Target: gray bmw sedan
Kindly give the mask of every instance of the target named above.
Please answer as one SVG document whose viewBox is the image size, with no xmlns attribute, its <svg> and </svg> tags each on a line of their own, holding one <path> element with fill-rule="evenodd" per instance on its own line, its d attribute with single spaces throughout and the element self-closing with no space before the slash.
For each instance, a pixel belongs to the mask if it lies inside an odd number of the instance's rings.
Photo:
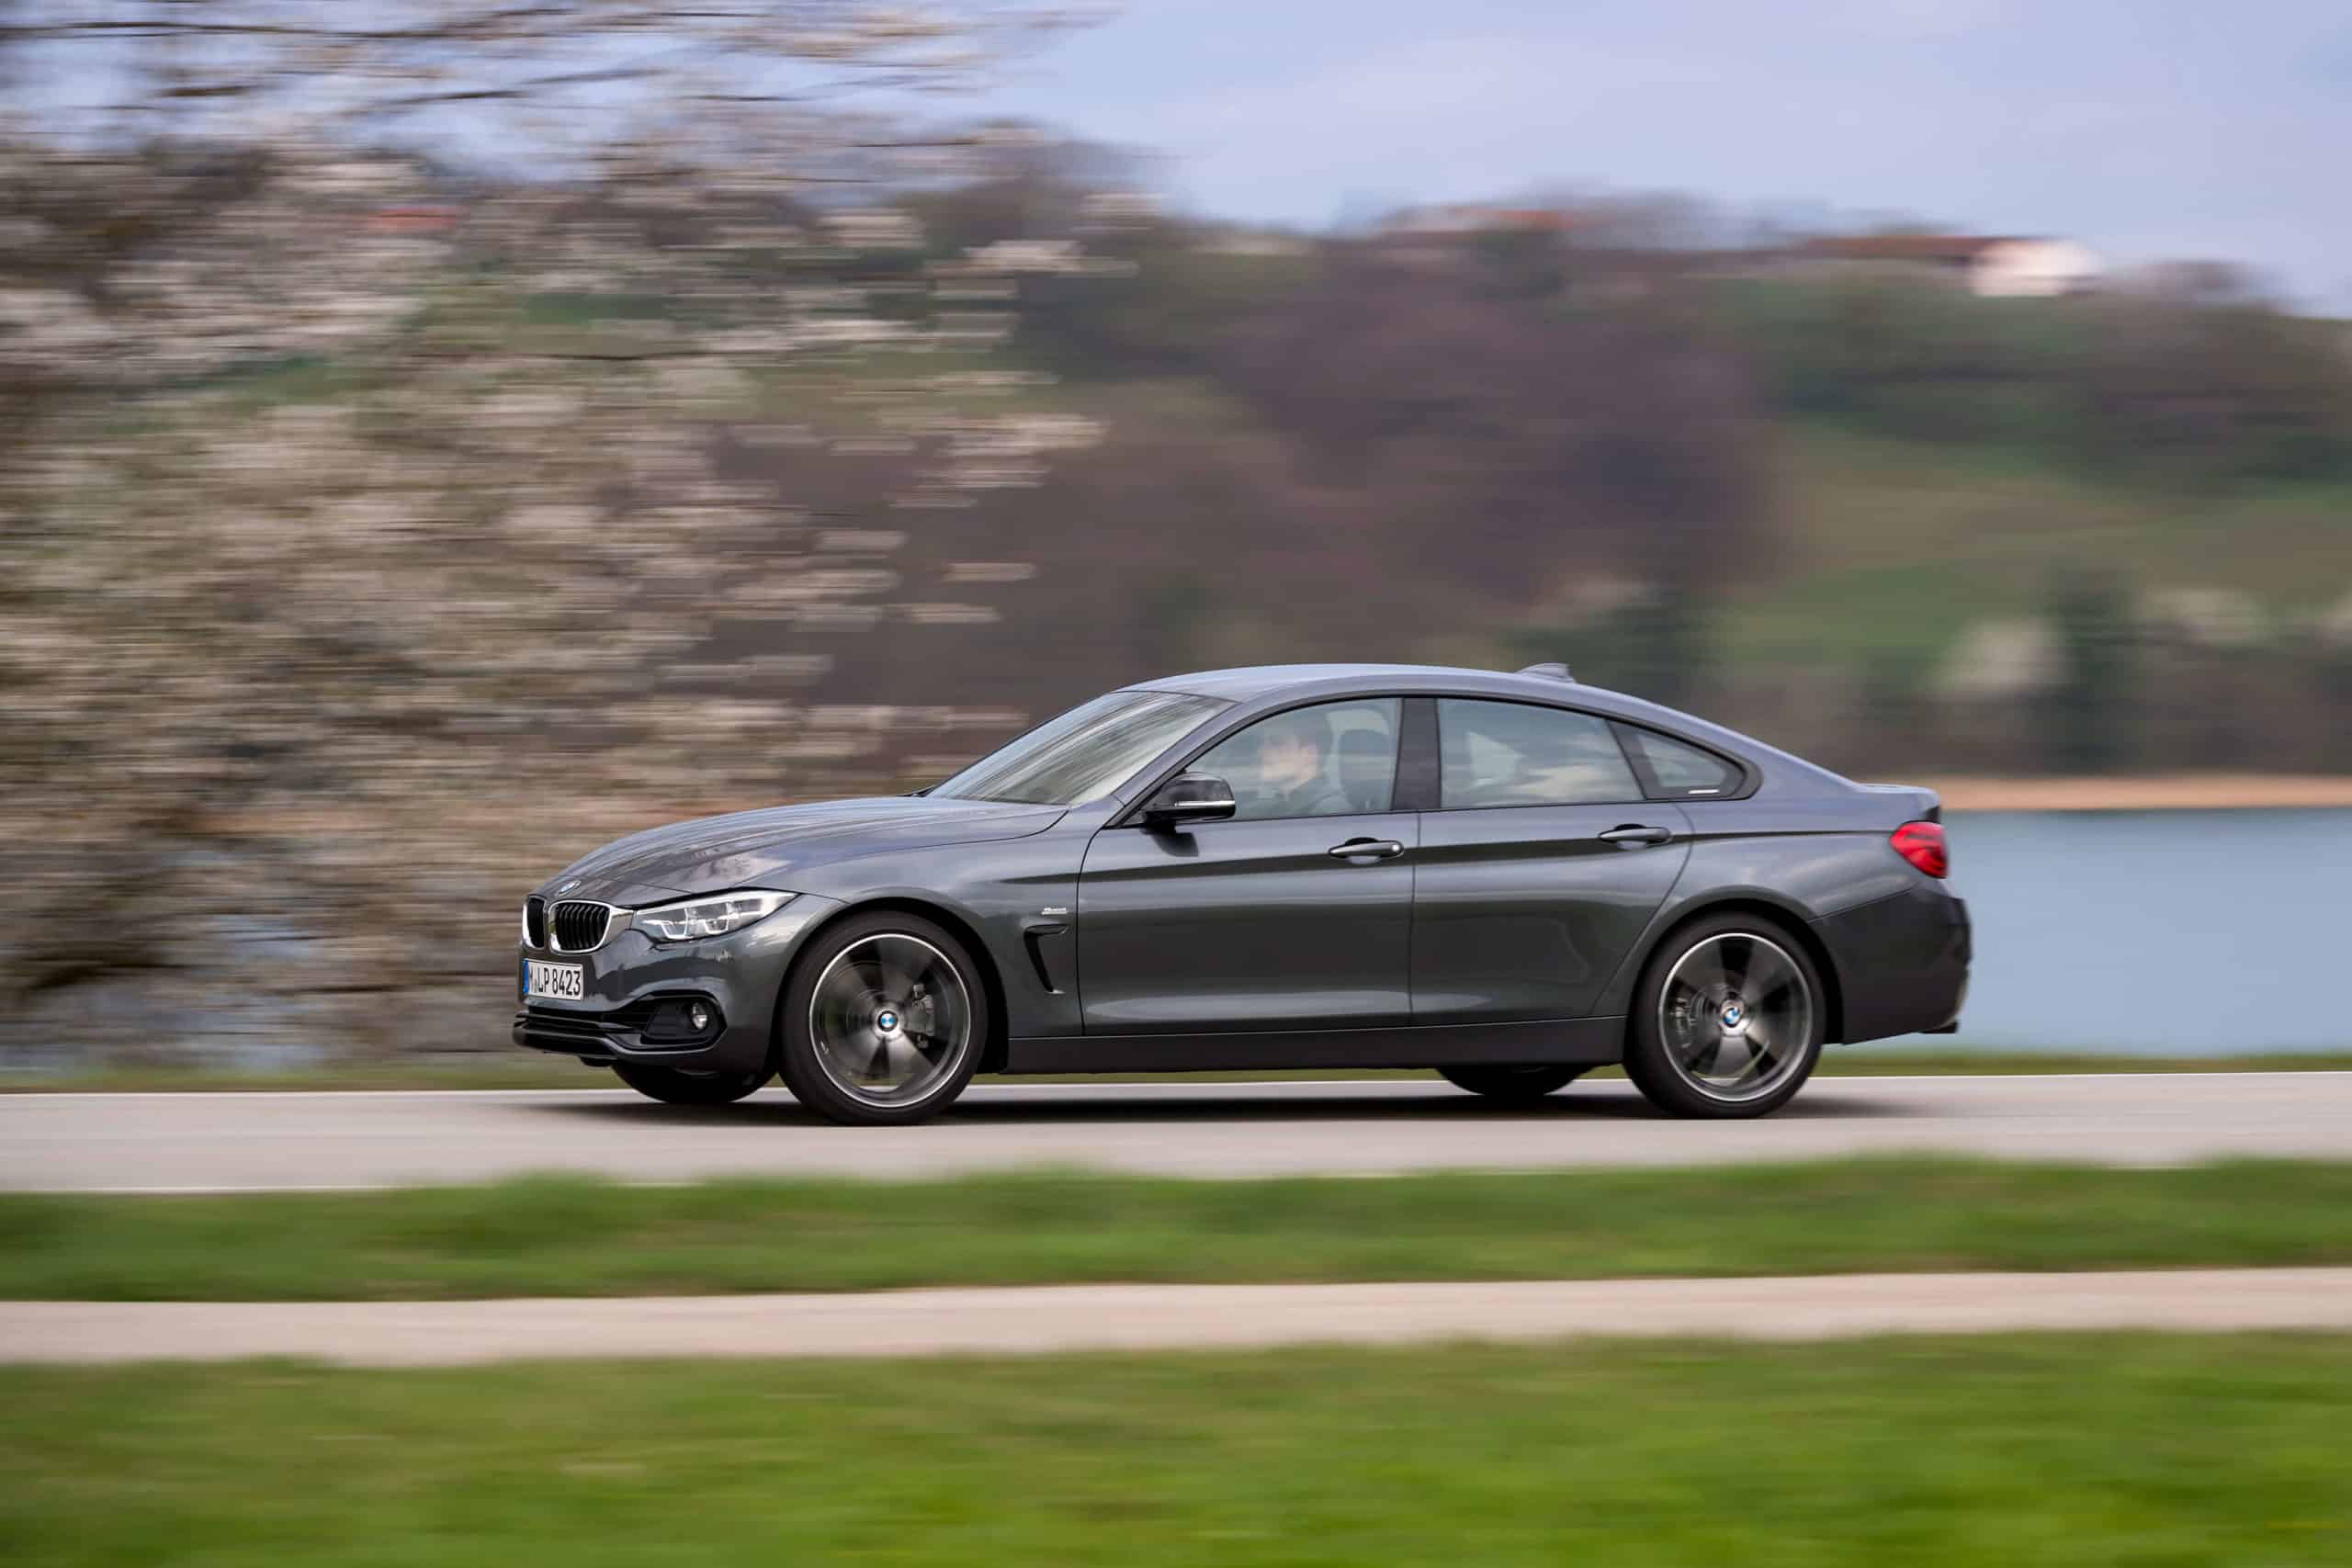
<svg viewBox="0 0 2352 1568">
<path fill-rule="evenodd" d="M 1417 666 L 1330 665 L 1237 669 L 1147 682 L 1082 703 L 916 795 L 774 807 L 680 824 L 621 839 L 573 863 L 526 898 L 522 908 L 515 1042 L 605 1066 L 655 1100 L 710 1105 L 746 1097 L 776 1075 L 812 1110 L 842 1122 L 920 1122 L 949 1105 L 975 1074 L 1424 1066 L 1478 1094 L 1518 1100 L 1552 1093 L 1595 1066 L 1619 1063 L 1658 1109 L 1687 1117 L 1760 1116 L 1796 1094 L 1826 1044 L 1954 1029 L 1968 983 L 1970 921 L 1950 885 L 1939 799 L 1925 788 L 1860 784 L 1691 716 L 1574 682 L 1555 664 L 1510 674 Z"/>
</svg>

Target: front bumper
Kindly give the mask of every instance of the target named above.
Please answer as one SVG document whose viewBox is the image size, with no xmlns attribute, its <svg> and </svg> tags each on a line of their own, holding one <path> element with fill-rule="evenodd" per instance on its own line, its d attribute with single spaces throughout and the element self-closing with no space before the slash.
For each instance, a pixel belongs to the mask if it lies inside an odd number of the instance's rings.
<svg viewBox="0 0 2352 1568">
<path fill-rule="evenodd" d="M 518 944 L 514 970 L 517 1004 L 511 1037 L 516 1045 L 581 1057 L 585 1061 L 641 1060 L 695 1071 L 750 1072 L 771 1065 L 777 1000 L 787 971 L 808 933 L 841 906 L 833 900 L 804 893 L 752 926 L 727 936 L 662 945 L 636 930 L 625 930 L 592 953 L 559 953 Z M 719 1021 L 708 1037 L 683 1042 L 650 1030 L 663 1001 L 698 998 L 713 1009 Z M 582 965 L 583 997 L 576 1001 L 523 997 L 526 963 L 532 960 Z"/>
</svg>

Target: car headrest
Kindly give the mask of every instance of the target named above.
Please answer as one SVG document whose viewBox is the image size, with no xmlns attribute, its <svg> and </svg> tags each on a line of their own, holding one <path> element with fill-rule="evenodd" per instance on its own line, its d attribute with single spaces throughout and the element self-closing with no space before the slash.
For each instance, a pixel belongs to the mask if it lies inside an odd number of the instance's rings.
<svg viewBox="0 0 2352 1568">
<path fill-rule="evenodd" d="M 1340 787 L 1355 809 L 1366 811 L 1384 809 L 1393 770 L 1393 747 L 1386 738 L 1369 730 L 1351 730 L 1340 737 L 1337 750 Z"/>
</svg>

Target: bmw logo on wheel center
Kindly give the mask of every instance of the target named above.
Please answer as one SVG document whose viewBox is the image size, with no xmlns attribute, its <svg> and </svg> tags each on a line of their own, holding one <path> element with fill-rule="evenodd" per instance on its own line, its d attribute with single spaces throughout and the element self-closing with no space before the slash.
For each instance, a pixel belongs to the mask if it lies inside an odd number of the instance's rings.
<svg viewBox="0 0 2352 1568">
<path fill-rule="evenodd" d="M 650 1097 L 704 1105 L 749 1096 L 775 1075 L 818 1115 L 865 1124 L 923 1121 L 949 1106 L 976 1075 L 1306 1068 L 1433 1068 L 1459 1088 L 1498 1100 L 1534 1100 L 1611 1063 L 1667 1112 L 1697 1117 L 1760 1116 L 1798 1093 L 1826 1045 L 1955 1027 L 1966 987 L 1971 942 L 1966 907 L 1951 891 L 1939 798 L 1922 787 L 1860 784 L 1705 720 L 1575 682 L 1557 665 L 1505 673 L 1404 665 L 1317 665 L 1216 671 L 1141 682 L 1085 702 L 913 795 L 773 807 L 639 833 L 554 874 L 525 906 L 514 1040 L 605 1065 Z M 575 944 L 554 918 L 566 906 L 603 919 Z"/>
</svg>

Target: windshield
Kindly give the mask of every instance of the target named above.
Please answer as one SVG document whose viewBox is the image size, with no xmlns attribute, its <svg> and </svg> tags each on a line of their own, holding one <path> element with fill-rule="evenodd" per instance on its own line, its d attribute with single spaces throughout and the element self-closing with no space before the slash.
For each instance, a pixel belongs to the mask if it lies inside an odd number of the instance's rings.
<svg viewBox="0 0 2352 1568">
<path fill-rule="evenodd" d="M 933 797 L 979 799 L 1076 807 L 1114 791 L 1208 716 L 1230 705 L 1223 701 L 1187 694 L 1148 691 L 1120 691 L 1091 700 L 1017 738 L 928 792 Z"/>
</svg>

